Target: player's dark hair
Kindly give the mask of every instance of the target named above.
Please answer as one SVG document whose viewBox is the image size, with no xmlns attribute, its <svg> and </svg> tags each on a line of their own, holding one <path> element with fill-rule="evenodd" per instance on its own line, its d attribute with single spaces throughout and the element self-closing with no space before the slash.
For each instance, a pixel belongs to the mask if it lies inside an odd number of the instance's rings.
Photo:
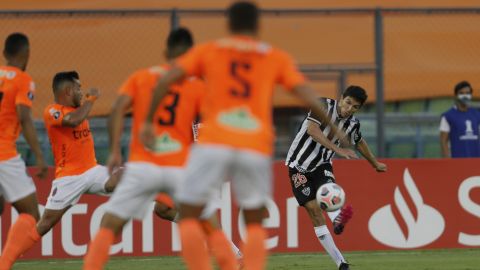
<svg viewBox="0 0 480 270">
<path fill-rule="evenodd" d="M 229 27 L 230 31 L 234 33 L 239 32 L 256 32 L 258 28 L 259 10 L 255 4 L 247 1 L 240 1 L 231 5 L 228 10 L 228 19 Z"/>
<path fill-rule="evenodd" d="M 29 41 L 27 36 L 25 34 L 19 33 L 12 33 L 6 38 L 4 46 L 4 53 L 9 56 L 15 56 L 25 47 L 29 45 Z"/>
<path fill-rule="evenodd" d="M 54 93 L 62 88 L 62 84 L 66 82 L 70 82 L 74 83 L 76 81 L 74 80 L 79 80 L 79 76 L 78 72 L 74 71 L 67 71 L 65 72 L 60 72 L 56 74 L 55 75 L 53 79 L 52 86 L 53 91 Z"/>
<path fill-rule="evenodd" d="M 454 92 L 456 96 L 460 90 L 466 87 L 468 87 L 469 88 L 471 93 L 473 92 L 473 88 L 471 86 L 469 82 L 465 81 L 460 81 L 462 82 L 457 83 L 454 88 Z"/>
<path fill-rule="evenodd" d="M 359 86 L 351 85 L 344 91 L 342 95 L 343 97 L 344 98 L 348 96 L 352 97 L 362 105 L 365 103 L 368 97 L 368 96 L 366 92 L 363 88 Z"/>
<path fill-rule="evenodd" d="M 171 31 L 168 36 L 167 41 L 167 49 L 170 51 L 174 49 L 175 48 L 180 46 L 189 48 L 193 46 L 194 40 L 193 42 L 193 37 L 191 33 L 188 29 L 181 27 L 179 28 Z"/>
</svg>

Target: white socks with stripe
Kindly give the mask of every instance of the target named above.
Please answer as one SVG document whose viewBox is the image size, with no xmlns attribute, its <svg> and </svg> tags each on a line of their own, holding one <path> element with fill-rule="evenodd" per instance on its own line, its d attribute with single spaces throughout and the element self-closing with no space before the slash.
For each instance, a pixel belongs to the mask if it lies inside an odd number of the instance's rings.
<svg viewBox="0 0 480 270">
<path fill-rule="evenodd" d="M 337 266 L 346 261 L 336 246 L 330 233 L 327 226 L 325 225 L 321 225 L 323 226 L 314 227 L 315 232 L 317 237 L 324 248 L 330 256 L 335 262 Z"/>
</svg>

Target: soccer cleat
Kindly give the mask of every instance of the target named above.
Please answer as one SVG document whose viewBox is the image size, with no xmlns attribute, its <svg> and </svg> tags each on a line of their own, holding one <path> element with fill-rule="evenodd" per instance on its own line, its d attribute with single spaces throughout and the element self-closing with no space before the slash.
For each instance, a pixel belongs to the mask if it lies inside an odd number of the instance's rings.
<svg viewBox="0 0 480 270">
<path fill-rule="evenodd" d="M 342 262 L 339 267 L 339 270 L 350 270 L 349 265 L 351 265 L 345 262 Z"/>
<path fill-rule="evenodd" d="M 353 209 L 351 205 L 342 208 L 340 213 L 335 218 L 333 222 L 334 233 L 338 235 L 342 233 L 347 222 L 352 218 L 353 214 Z"/>
</svg>

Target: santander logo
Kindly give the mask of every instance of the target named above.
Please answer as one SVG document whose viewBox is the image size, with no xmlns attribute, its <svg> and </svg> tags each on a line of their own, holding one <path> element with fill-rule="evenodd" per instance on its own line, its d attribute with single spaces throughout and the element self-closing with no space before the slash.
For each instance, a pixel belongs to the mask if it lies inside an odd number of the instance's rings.
<svg viewBox="0 0 480 270">
<path fill-rule="evenodd" d="M 396 187 L 394 193 L 394 200 L 393 204 L 386 205 L 377 210 L 370 219 L 368 226 L 370 233 L 376 240 L 385 245 L 397 248 L 417 248 L 431 243 L 440 237 L 444 230 L 445 226 L 445 222 L 443 216 L 434 208 L 424 203 L 422 196 L 417 187 L 407 167 L 404 172 L 403 183 L 405 188 Z"/>
</svg>

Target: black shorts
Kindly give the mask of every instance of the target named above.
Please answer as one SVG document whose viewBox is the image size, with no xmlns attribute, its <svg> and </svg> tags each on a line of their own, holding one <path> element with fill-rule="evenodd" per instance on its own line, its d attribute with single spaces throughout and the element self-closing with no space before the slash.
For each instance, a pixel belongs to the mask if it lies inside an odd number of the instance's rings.
<svg viewBox="0 0 480 270">
<path fill-rule="evenodd" d="M 292 188 L 293 193 L 299 205 L 304 206 L 308 202 L 316 199 L 316 193 L 319 187 L 324 184 L 331 182 L 335 182 L 335 178 L 333 173 L 333 169 L 330 163 L 326 163 L 321 165 L 311 172 L 307 172 L 303 173 L 295 168 L 289 168 L 289 175 L 290 181 Z"/>
</svg>

